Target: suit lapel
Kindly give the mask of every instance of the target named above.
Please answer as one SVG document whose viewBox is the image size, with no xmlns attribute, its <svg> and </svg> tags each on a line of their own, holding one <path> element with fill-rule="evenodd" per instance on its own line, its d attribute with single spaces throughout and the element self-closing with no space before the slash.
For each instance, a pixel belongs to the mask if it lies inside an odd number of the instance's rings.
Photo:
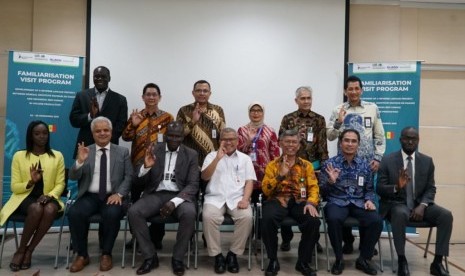
<svg viewBox="0 0 465 276">
<path fill-rule="evenodd" d="M 103 101 L 101 112 L 106 109 L 107 105 L 109 105 L 109 104 L 111 101 L 112 96 L 113 92 L 109 89 L 106 96 L 105 95 L 104 103 Z"/>
<path fill-rule="evenodd" d="M 94 169 L 95 171 L 96 149 L 96 145 L 94 144 L 90 146 L 89 147 L 89 153 L 88 159 L 89 161 L 90 171 L 93 175 Z"/>
<path fill-rule="evenodd" d="M 113 171 L 114 171 L 117 158 L 119 157 L 118 154 L 118 150 L 116 146 L 112 144 L 110 144 L 110 179 L 111 181 L 111 176 Z"/>
</svg>

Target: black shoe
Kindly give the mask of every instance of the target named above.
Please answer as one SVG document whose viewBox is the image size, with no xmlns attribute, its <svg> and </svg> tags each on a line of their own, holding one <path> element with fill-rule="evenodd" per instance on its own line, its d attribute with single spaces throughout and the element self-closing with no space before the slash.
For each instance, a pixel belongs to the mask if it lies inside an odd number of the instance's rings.
<svg viewBox="0 0 465 276">
<path fill-rule="evenodd" d="M 177 259 L 172 258 L 172 264 L 173 274 L 180 276 L 184 275 L 185 271 L 185 267 L 183 261 L 175 260 Z"/>
<path fill-rule="evenodd" d="M 323 249 L 320 243 L 318 241 L 316 244 L 317 252 L 319 253 L 323 253 Z"/>
<path fill-rule="evenodd" d="M 297 272 L 298 270 L 302 275 L 309 276 L 315 276 L 317 275 L 316 270 L 312 269 L 307 262 L 297 261 L 295 268 Z"/>
<path fill-rule="evenodd" d="M 141 275 L 149 273 L 151 270 L 157 268 L 159 265 L 159 263 L 157 255 L 156 254 L 151 258 L 146 259 L 136 272 L 137 275 Z"/>
<path fill-rule="evenodd" d="M 409 268 L 408 265 L 407 261 L 398 261 L 398 266 L 397 275 L 400 276 L 410 276 Z"/>
<path fill-rule="evenodd" d="M 344 261 L 342 260 L 336 260 L 331 269 L 331 274 L 336 275 L 341 275 L 345 267 Z"/>
<path fill-rule="evenodd" d="M 290 242 L 286 242 L 284 241 L 282 242 L 280 247 L 282 251 L 286 251 L 284 252 L 290 251 L 291 247 L 290 246 Z"/>
<path fill-rule="evenodd" d="M 280 266 L 278 260 L 275 259 L 271 260 L 270 258 L 269 264 L 265 272 L 265 276 L 273 276 L 277 275 L 279 270 L 280 270 Z"/>
<path fill-rule="evenodd" d="M 221 253 L 215 256 L 215 265 L 214 267 L 215 273 L 220 274 L 224 273 L 226 270 L 226 265 L 224 256 Z"/>
<path fill-rule="evenodd" d="M 358 257 L 356 261 L 356 269 L 361 270 L 367 274 L 372 275 L 376 275 L 377 273 L 377 269 L 374 268 L 370 261 L 362 258 L 363 257 Z"/>
<path fill-rule="evenodd" d="M 237 260 L 236 254 L 232 253 L 234 252 L 229 251 L 226 257 L 226 262 L 227 270 L 231 273 L 238 273 L 239 271 L 239 266 Z"/>
<path fill-rule="evenodd" d="M 344 243 L 342 250 L 343 254 L 352 254 L 354 250 L 353 247 L 353 243 Z"/>
<path fill-rule="evenodd" d="M 431 275 L 442 276 L 449 276 L 449 274 L 448 272 L 444 267 L 442 263 L 438 263 L 433 262 L 430 266 L 430 273 Z"/>
</svg>

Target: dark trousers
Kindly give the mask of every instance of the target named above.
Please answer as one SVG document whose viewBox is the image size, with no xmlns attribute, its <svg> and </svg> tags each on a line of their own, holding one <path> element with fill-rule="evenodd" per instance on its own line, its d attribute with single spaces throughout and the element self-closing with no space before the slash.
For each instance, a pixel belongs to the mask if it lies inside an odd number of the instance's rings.
<svg viewBox="0 0 465 276">
<path fill-rule="evenodd" d="M 156 252 L 156 250 L 152 242 L 147 224 L 147 218 L 158 215 L 162 206 L 176 196 L 177 192 L 158 191 L 150 194 L 144 194 L 128 211 L 128 216 L 129 222 L 138 243 L 144 259 L 152 258 Z M 179 225 L 177 233 L 176 240 L 173 250 L 173 258 L 177 260 L 182 261 L 187 251 L 190 240 L 193 235 L 195 229 L 196 209 L 195 202 L 184 201 L 173 211 L 173 215 L 177 217 L 179 221 Z"/>
<path fill-rule="evenodd" d="M 428 222 L 437 225 L 435 255 L 448 256 L 449 254 L 449 243 L 452 231 L 453 217 L 450 211 L 436 204 L 433 204 L 426 207 L 423 219 Z M 389 213 L 395 247 L 398 255 L 405 255 L 406 226 L 410 216 L 410 211 L 406 205 L 407 204 L 394 204 Z"/>
<path fill-rule="evenodd" d="M 293 198 L 288 202 L 288 208 L 281 206 L 280 202 L 276 200 L 270 200 L 265 202 L 263 206 L 262 223 L 262 239 L 266 249 L 269 259 L 277 259 L 278 238 L 277 235 L 278 229 L 283 219 L 287 216 L 294 218 L 298 223 L 298 227 L 302 234 L 298 249 L 298 257 L 299 261 L 310 263 L 313 249 L 317 241 L 319 233 L 320 219 L 317 217 L 313 217 L 308 214 L 308 212 L 304 215 L 303 210 L 305 206 L 306 202 L 298 203 L 297 204 Z"/>
<path fill-rule="evenodd" d="M 100 224 L 99 237 L 101 244 L 102 254 L 106 254 L 111 255 L 112 250 L 120 228 L 120 221 L 123 216 L 123 205 L 109 205 L 104 201 L 100 201 L 98 194 L 90 193 L 85 193 L 82 197 L 78 198 L 74 204 L 70 208 L 68 214 L 69 224 L 72 242 L 74 248 L 77 252 L 79 256 L 88 256 L 87 243 L 88 243 L 89 219 L 94 214 L 100 213 L 102 220 Z"/>
<path fill-rule="evenodd" d="M 382 219 L 376 211 L 368 211 L 352 204 L 342 207 L 332 203 L 327 203 L 324 209 L 326 221 L 328 225 L 328 233 L 330 240 L 336 259 L 341 260 L 343 259 L 342 246 L 342 236 L 343 224 L 349 215 L 350 216 L 356 218 L 359 222 L 359 227 L 360 231 L 364 231 L 364 235 L 360 240 L 360 256 L 366 259 L 372 259 L 374 248 L 380 236 L 383 225 Z"/>
</svg>

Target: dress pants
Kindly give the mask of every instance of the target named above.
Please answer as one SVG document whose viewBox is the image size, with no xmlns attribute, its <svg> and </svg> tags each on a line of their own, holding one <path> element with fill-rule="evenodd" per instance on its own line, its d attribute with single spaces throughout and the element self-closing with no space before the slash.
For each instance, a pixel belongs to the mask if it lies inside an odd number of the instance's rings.
<svg viewBox="0 0 465 276">
<path fill-rule="evenodd" d="M 99 226 L 102 230 L 99 230 L 99 239 L 101 243 L 102 254 L 106 254 L 111 255 L 112 250 L 120 228 L 120 221 L 124 215 L 122 205 L 110 205 L 99 199 L 99 195 L 95 193 L 86 193 L 78 199 L 69 209 L 68 215 L 71 237 L 73 245 L 79 256 L 88 256 L 88 252 L 87 248 L 88 244 L 89 218 L 96 213 L 100 213 L 102 220 Z"/>
<path fill-rule="evenodd" d="M 328 233 L 335 256 L 337 260 L 343 260 L 342 245 L 342 236 L 343 224 L 349 215 L 350 216 L 356 218 L 359 222 L 359 227 L 360 231 L 364 231 L 364 235 L 360 239 L 360 255 L 365 259 L 371 259 L 373 255 L 375 245 L 379 239 L 383 227 L 383 223 L 382 219 L 376 211 L 369 211 L 356 206 L 353 203 L 346 206 L 339 206 L 333 203 L 328 202 L 324 208 L 326 221 L 328 225 Z"/>
<path fill-rule="evenodd" d="M 452 229 L 453 217 L 450 211 L 436 204 L 432 204 L 425 209 L 424 220 L 433 224 L 437 225 L 435 255 L 448 256 L 449 254 L 449 245 Z M 388 215 L 390 218 L 391 225 L 395 247 L 398 255 L 405 255 L 406 226 L 410 215 L 410 211 L 405 203 L 393 204 Z"/>
<path fill-rule="evenodd" d="M 287 216 L 294 218 L 298 223 L 298 227 L 302 234 L 298 249 L 298 257 L 300 261 L 310 263 L 311 261 L 312 252 L 319 237 L 319 233 L 320 219 L 317 217 L 311 217 L 308 213 L 304 214 L 303 212 L 306 202 L 296 203 L 292 197 L 288 203 L 288 207 L 283 207 L 279 201 L 275 200 L 269 200 L 264 202 L 262 212 L 262 239 L 266 249 L 269 259 L 277 259 L 278 238 L 277 235 L 278 229 L 283 219 Z"/>
<path fill-rule="evenodd" d="M 132 205 L 128 211 L 128 219 L 134 235 L 138 243 L 144 259 L 152 258 L 156 252 L 154 245 L 151 240 L 150 232 L 147 223 L 147 219 L 154 216 L 159 215 L 161 209 L 165 203 L 169 201 L 177 195 L 177 192 L 161 191 L 160 191 L 149 194 L 144 194 L 137 202 Z M 179 225 L 173 251 L 173 258 L 182 262 L 187 251 L 190 240 L 193 235 L 195 229 L 196 209 L 194 202 L 185 201 L 177 206 L 172 215 L 176 216 L 179 221 Z"/>
<path fill-rule="evenodd" d="M 212 204 L 204 203 L 202 215 L 203 227 L 204 234 L 207 244 L 207 248 L 209 256 L 215 256 L 222 253 L 221 248 L 220 233 L 219 228 L 224 220 L 224 214 L 226 213 L 230 215 L 234 221 L 234 230 L 231 242 L 230 251 L 238 255 L 242 255 L 245 249 L 245 247 L 248 238 L 251 234 L 253 222 L 253 216 L 250 204 L 247 209 L 240 209 L 236 208 L 231 210 L 225 204 L 219 209 Z"/>
</svg>

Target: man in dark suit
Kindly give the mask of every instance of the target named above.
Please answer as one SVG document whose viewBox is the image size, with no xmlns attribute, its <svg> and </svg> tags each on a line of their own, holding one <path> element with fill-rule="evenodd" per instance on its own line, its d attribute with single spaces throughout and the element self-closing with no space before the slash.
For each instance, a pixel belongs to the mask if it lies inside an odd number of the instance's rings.
<svg viewBox="0 0 465 276">
<path fill-rule="evenodd" d="M 183 131 L 184 127 L 181 122 L 175 121 L 168 124 L 166 135 L 166 143 L 156 144 L 151 144 L 146 151 L 144 162 L 135 172 L 139 179 L 136 183 L 144 185 L 144 191 L 142 197 L 128 210 L 128 216 L 131 228 L 144 258 L 144 262 L 137 271 L 138 275 L 146 274 L 159 265 L 158 257 L 153 243 L 152 243 L 146 219 L 156 215 L 167 217 L 173 214 L 180 220 L 175 244 L 173 249 L 172 266 L 174 275 L 183 275 L 185 271 L 183 260 L 188 249 L 188 245 L 194 232 L 196 213 L 195 204 L 199 181 L 199 173 L 197 152 L 181 144 L 184 138 Z"/>
<path fill-rule="evenodd" d="M 86 147 L 84 143 L 79 143 L 76 161 L 69 171 L 69 178 L 78 181 L 78 194 L 76 202 L 70 208 L 68 214 L 72 243 L 77 256 L 70 268 L 70 272 L 79 272 L 90 262 L 87 250 L 87 240 L 89 225 L 89 217 L 100 212 L 102 219 L 100 235 L 102 254 L 100 258 L 100 271 L 109 271 L 112 267 L 112 261 L 111 252 L 120 228 L 120 221 L 123 216 L 123 199 L 129 192 L 133 174 L 133 170 L 128 149 L 111 143 L 112 129 L 111 121 L 104 117 L 96 117 L 91 124 L 91 128 L 95 144 Z"/>
<path fill-rule="evenodd" d="M 128 116 L 128 112 L 127 101 L 125 97 L 110 89 L 108 85 L 111 79 L 110 73 L 109 69 L 103 66 L 98 66 L 93 73 L 93 80 L 95 87 L 77 93 L 75 97 L 69 117 L 71 125 L 76 128 L 80 128 L 77 139 L 77 143 L 84 143 L 84 145 L 89 145 L 94 143 L 94 141 L 90 126 L 93 119 L 99 116 L 103 116 L 109 119 L 112 123 L 113 128 L 111 142 L 118 145 L 119 139 L 124 129 Z M 77 152 L 77 145 L 73 157 L 75 159 Z"/>
<path fill-rule="evenodd" d="M 407 127 L 402 130 L 400 140 L 402 150 L 389 154 L 383 158 L 380 166 L 377 190 L 380 197 L 380 214 L 390 220 L 391 224 L 395 247 L 398 255 L 398 275 L 410 275 L 407 261 L 405 255 L 405 245 L 406 225 L 408 221 L 426 221 L 437 225 L 437 231 L 435 257 L 430 267 L 430 274 L 435 275 L 449 275 L 442 264 L 443 257 L 449 255 L 449 241 L 451 236 L 453 217 L 450 211 L 434 203 L 436 191 L 434 175 L 435 168 L 432 158 L 416 151 L 419 143 L 419 133 L 414 127 Z"/>
</svg>

